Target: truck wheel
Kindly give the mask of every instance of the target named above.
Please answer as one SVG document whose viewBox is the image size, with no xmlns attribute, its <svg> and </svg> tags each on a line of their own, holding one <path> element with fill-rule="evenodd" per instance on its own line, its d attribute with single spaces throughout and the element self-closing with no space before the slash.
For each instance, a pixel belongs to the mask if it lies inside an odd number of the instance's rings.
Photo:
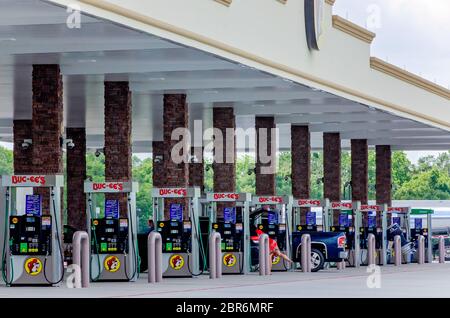
<svg viewBox="0 0 450 318">
<path fill-rule="evenodd" d="M 325 258 L 323 254 L 320 250 L 316 249 L 311 249 L 311 271 L 313 272 L 317 272 L 323 268 L 325 262 Z"/>
</svg>

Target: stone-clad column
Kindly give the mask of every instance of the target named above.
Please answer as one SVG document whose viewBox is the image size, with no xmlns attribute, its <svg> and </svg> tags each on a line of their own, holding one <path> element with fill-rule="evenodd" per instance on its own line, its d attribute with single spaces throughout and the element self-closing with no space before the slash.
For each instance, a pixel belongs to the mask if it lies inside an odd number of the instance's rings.
<svg viewBox="0 0 450 318">
<path fill-rule="evenodd" d="M 391 158 L 392 154 L 391 147 L 387 145 L 376 146 L 376 196 L 377 204 L 388 204 L 390 207 L 392 204 L 392 175 Z"/>
<path fill-rule="evenodd" d="M 202 195 L 204 192 L 204 166 L 203 151 L 204 151 L 203 147 L 191 147 L 191 151 L 192 155 L 196 158 L 197 162 L 190 162 L 189 167 L 189 187 L 196 187 L 200 188 Z"/>
<path fill-rule="evenodd" d="M 71 128 L 66 128 L 66 135 L 68 139 L 72 139 L 75 145 L 73 149 L 67 149 L 67 224 L 79 230 L 87 231 L 86 212 L 86 199 L 84 191 L 84 182 L 86 179 L 86 128 Z"/>
<path fill-rule="evenodd" d="M 324 197 L 332 201 L 341 201 L 341 141 L 339 133 L 325 133 L 323 134 L 324 168 Z M 334 224 L 338 225 L 339 218 L 339 214 L 335 212 L 333 215 Z"/>
<path fill-rule="evenodd" d="M 213 109 L 213 127 L 221 132 L 222 138 L 215 138 L 214 143 L 214 164 L 213 162 L 214 177 L 213 182 L 214 192 L 236 192 L 236 168 L 235 164 L 236 160 L 236 147 L 234 130 L 236 129 L 234 110 L 232 107 L 217 107 Z M 224 208 L 229 207 L 233 207 L 234 203 L 225 203 L 221 204 L 217 204 L 217 217 L 223 217 Z M 233 132 L 232 136 L 230 132 Z"/>
<path fill-rule="evenodd" d="M 172 140 L 172 134 L 175 129 L 179 128 L 188 129 L 188 106 L 186 103 L 186 95 L 182 94 L 166 94 L 164 97 L 164 109 L 163 113 L 164 131 L 164 167 L 166 175 L 165 174 L 164 185 L 166 187 L 176 187 L 187 188 L 189 183 L 189 164 L 186 159 L 180 163 L 175 162 L 171 156 L 173 147 L 179 143 L 179 140 Z M 171 199 L 165 201 L 165 209 L 164 213 L 167 220 L 170 216 L 170 204 L 181 204 L 183 207 L 183 213 L 186 220 L 189 216 L 189 209 L 188 200 L 182 199 Z M 177 155 L 182 155 L 187 158 L 188 154 L 182 153 Z M 186 143 L 186 138 L 182 140 Z M 185 144 L 184 148 L 186 149 L 187 145 Z"/>
<path fill-rule="evenodd" d="M 275 120 L 274 117 L 256 117 L 255 121 L 256 135 L 256 147 L 257 151 L 256 156 L 256 196 L 276 195 L 275 173 L 276 169 L 276 140 L 272 140 L 272 129 L 276 128 Z M 265 152 L 261 150 L 265 148 Z M 269 160 L 263 160 L 269 158 Z"/>
<path fill-rule="evenodd" d="M 104 149 L 105 159 L 105 178 L 106 182 L 117 181 L 125 182 L 132 181 L 132 143 L 131 139 L 132 127 L 132 96 L 128 82 L 105 82 L 105 114 L 105 145 Z M 113 200 L 119 200 L 120 210 L 120 217 L 127 217 L 127 206 L 128 204 L 126 195 L 122 194 L 109 194 L 104 197 Z"/>
<path fill-rule="evenodd" d="M 363 204 L 368 204 L 368 143 L 366 139 L 351 139 L 351 167 L 352 189 L 352 201 L 359 201 Z"/>
<path fill-rule="evenodd" d="M 33 92 L 32 103 L 32 140 L 33 144 L 31 153 L 33 170 L 34 174 L 53 175 L 63 173 L 63 164 L 61 139 L 63 135 L 63 83 L 59 65 L 33 65 L 32 80 L 32 88 Z M 49 203 L 49 189 L 43 188 L 36 188 L 34 192 L 43 196 L 42 203 L 43 214 L 50 214 Z"/>
<path fill-rule="evenodd" d="M 33 164 L 32 159 L 32 145 L 27 149 L 23 149 L 22 145 L 25 139 L 32 139 L 32 120 L 13 120 L 14 147 L 13 151 L 14 169 L 14 174 L 31 174 L 33 170 L 32 165 Z"/>
<path fill-rule="evenodd" d="M 310 198 L 311 162 L 311 151 L 310 132 L 308 126 L 291 125 L 291 166 L 292 194 L 294 198 L 305 199 Z M 301 224 L 306 224 L 306 213 L 310 209 L 301 209 L 301 218 L 300 220 Z"/>
<path fill-rule="evenodd" d="M 164 166 L 164 142 L 162 141 L 153 141 L 152 143 L 153 165 L 153 172 L 152 176 L 153 186 L 155 188 L 160 188 L 164 186 L 165 173 Z"/>
</svg>

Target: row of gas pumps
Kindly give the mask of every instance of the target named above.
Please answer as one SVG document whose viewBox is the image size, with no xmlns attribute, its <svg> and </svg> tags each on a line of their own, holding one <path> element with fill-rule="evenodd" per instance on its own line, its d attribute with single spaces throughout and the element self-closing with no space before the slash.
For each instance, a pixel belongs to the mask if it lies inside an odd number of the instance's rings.
<svg viewBox="0 0 450 318">
<path fill-rule="evenodd" d="M 367 265 L 367 244 L 369 233 L 376 237 L 376 264 L 383 265 L 393 263 L 392 250 L 393 235 L 402 236 L 403 262 L 408 263 L 417 261 L 416 245 L 419 236 L 425 236 L 426 261 L 432 263 L 431 222 L 432 211 L 374 205 L 362 205 L 358 202 L 331 202 L 327 200 L 299 199 L 288 196 L 253 196 L 247 193 L 209 193 L 202 197 L 199 188 L 154 188 L 152 192 L 155 229 L 162 237 L 163 277 L 196 277 L 208 271 L 207 243 L 210 233 L 214 231 L 221 233 L 222 269 L 223 274 L 247 274 L 257 269 L 257 248 L 255 242 L 255 231 L 259 229 L 277 242 L 280 250 L 290 258 L 295 252 L 292 238 L 294 232 L 329 232 L 344 233 L 346 240 L 346 261 L 349 266 Z M 65 268 L 61 234 L 61 189 L 64 184 L 63 176 L 2 176 L 3 205 L 2 244 L 2 275 L 7 286 L 24 285 L 56 285 L 64 279 Z M 87 204 L 86 218 L 90 245 L 90 280 L 94 282 L 109 281 L 137 281 L 140 271 L 140 259 L 137 238 L 136 194 L 138 190 L 138 184 L 131 182 L 84 182 Z M 119 200 L 104 199 L 104 212 L 99 213 L 97 198 L 99 194 L 120 194 L 127 197 L 126 215 L 120 215 Z M 290 265 L 275 256 L 272 260 L 272 271 L 296 270 L 298 264 Z M 49 213 L 43 214 L 42 196 L 32 193 L 35 188 L 46 188 L 49 192 Z M 414 218 L 414 227 L 410 227 L 412 214 Z"/>
</svg>

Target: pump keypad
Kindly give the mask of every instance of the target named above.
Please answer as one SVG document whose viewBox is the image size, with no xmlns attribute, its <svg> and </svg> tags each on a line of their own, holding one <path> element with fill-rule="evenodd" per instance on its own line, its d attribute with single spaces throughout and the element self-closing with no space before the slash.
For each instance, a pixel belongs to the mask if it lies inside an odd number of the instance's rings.
<svg viewBox="0 0 450 318">
<path fill-rule="evenodd" d="M 190 243 L 191 233 L 192 227 L 190 222 L 184 221 L 184 222 L 172 220 L 173 221 L 162 221 L 158 222 L 157 226 L 157 230 L 161 235 L 163 242 L 163 253 L 187 253 L 190 249 Z"/>
<path fill-rule="evenodd" d="M 243 250 L 243 235 L 244 235 L 242 223 L 235 223 L 225 222 L 221 221 L 213 224 L 213 229 L 221 235 L 221 247 L 222 251 L 227 252 L 239 252 Z"/>
<path fill-rule="evenodd" d="M 10 216 L 9 223 L 10 250 L 12 255 L 51 255 L 52 220 L 51 216 L 21 215 L 23 216 Z"/>
</svg>

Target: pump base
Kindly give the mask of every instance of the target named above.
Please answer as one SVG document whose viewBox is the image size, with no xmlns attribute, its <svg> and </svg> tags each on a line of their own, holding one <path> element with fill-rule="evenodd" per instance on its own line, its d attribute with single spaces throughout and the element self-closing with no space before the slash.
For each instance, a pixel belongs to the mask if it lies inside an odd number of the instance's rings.
<svg viewBox="0 0 450 318">
<path fill-rule="evenodd" d="M 56 285 L 51 282 L 56 282 L 60 274 L 60 267 L 57 263 L 55 267 L 51 256 L 45 257 L 46 256 L 23 255 L 13 255 L 6 258 L 7 268 L 7 279 L 11 286 L 45 286 L 47 287 Z M 47 280 L 44 274 L 44 270 L 47 276 Z"/>
<path fill-rule="evenodd" d="M 243 274 L 244 270 L 244 253 L 240 252 L 222 252 L 222 273 L 225 274 Z"/>
<path fill-rule="evenodd" d="M 192 273 L 197 274 L 197 270 L 194 268 L 193 263 L 192 254 L 188 253 L 163 253 L 163 277 L 193 277 Z"/>
<path fill-rule="evenodd" d="M 93 254 L 91 259 L 92 277 L 94 282 L 129 281 L 136 281 L 137 272 L 133 277 L 135 265 L 133 259 L 130 259 L 128 255 L 120 254 Z M 98 259 L 99 257 L 99 264 L 96 264 Z"/>
<path fill-rule="evenodd" d="M 288 271 L 292 265 L 286 264 L 286 261 L 280 257 L 278 257 L 274 256 L 272 260 L 272 271 L 275 272 Z M 287 255 L 287 252 L 285 251 L 280 251 L 284 254 Z"/>
</svg>

